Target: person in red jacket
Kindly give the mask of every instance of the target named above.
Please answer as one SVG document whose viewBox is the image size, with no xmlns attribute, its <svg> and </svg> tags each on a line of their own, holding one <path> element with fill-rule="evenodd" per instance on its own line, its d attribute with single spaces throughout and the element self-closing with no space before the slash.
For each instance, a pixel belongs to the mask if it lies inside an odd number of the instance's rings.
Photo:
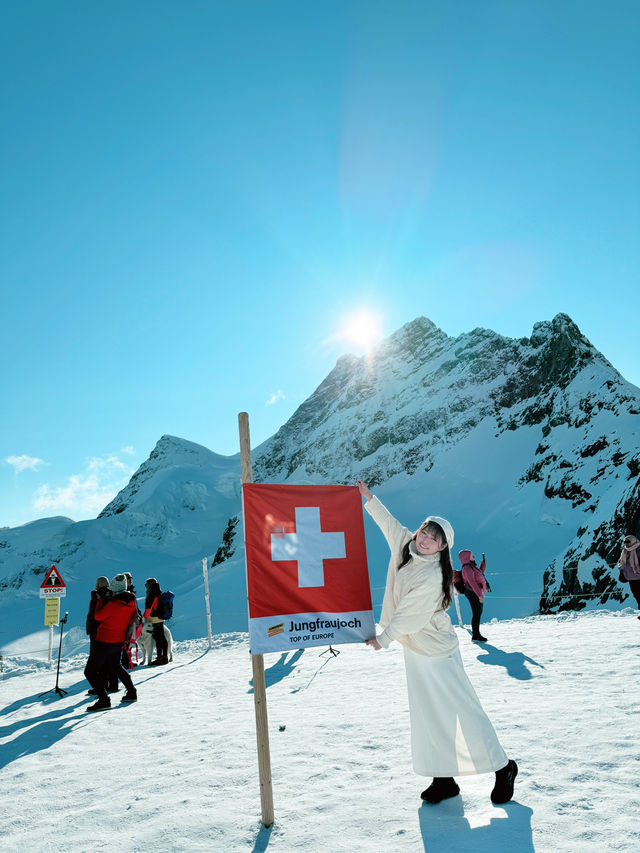
<svg viewBox="0 0 640 853">
<path fill-rule="evenodd" d="M 463 593 L 470 603 L 472 614 L 472 640 L 476 642 L 486 642 L 486 638 L 480 634 L 480 620 L 483 609 L 483 602 L 487 587 L 485 575 L 486 563 L 486 557 L 482 553 L 482 562 L 478 568 L 473 553 L 469 550 L 464 549 L 459 552 L 459 558 L 462 564 L 462 569 L 454 572 L 453 583 L 457 590 Z"/>
<path fill-rule="evenodd" d="M 117 676 L 123 683 L 127 690 L 122 702 L 136 702 L 137 693 L 131 677 L 121 664 L 121 653 L 127 630 L 136 609 L 135 595 L 127 590 L 127 581 L 124 574 L 117 574 L 110 583 L 111 597 L 98 600 L 94 613 L 94 619 L 98 624 L 95 640 L 84 673 L 98 697 L 97 702 L 88 707 L 86 711 L 93 712 L 108 709 L 112 706 L 105 687 L 110 676 Z"/>
</svg>

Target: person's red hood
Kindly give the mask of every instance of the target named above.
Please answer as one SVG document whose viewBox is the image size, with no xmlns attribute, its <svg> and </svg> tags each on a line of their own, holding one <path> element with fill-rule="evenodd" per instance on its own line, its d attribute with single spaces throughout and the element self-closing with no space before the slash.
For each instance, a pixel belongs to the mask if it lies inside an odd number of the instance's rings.
<svg viewBox="0 0 640 853">
<path fill-rule="evenodd" d="M 473 561 L 474 563 L 474 558 L 473 553 L 469 550 L 461 550 L 458 555 L 462 565 L 464 565 Z"/>
</svg>

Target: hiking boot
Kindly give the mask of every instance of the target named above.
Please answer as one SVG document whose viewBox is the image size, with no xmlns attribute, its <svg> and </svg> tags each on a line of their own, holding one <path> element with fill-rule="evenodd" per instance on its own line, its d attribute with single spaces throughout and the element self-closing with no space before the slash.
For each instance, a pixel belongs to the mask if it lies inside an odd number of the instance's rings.
<svg viewBox="0 0 640 853">
<path fill-rule="evenodd" d="M 431 804 L 436 804 L 446 799 L 459 795 L 459 787 L 453 777 L 436 777 L 430 786 L 421 793 L 421 798 Z"/>
<path fill-rule="evenodd" d="M 103 699 L 98 699 L 98 701 L 92 705 L 87 707 L 87 712 L 94 712 L 111 709 L 111 704 L 110 699 L 107 697 Z"/>
<path fill-rule="evenodd" d="M 154 666 L 165 665 L 168 663 L 168 659 L 166 656 L 162 656 L 157 658 L 148 665 L 150 666 Z"/>
<path fill-rule="evenodd" d="M 135 691 L 133 692 L 128 692 L 121 698 L 121 703 L 131 703 L 137 701 L 137 692 Z"/>
<path fill-rule="evenodd" d="M 472 641 L 475 642 L 487 642 L 487 638 L 483 637 L 480 633 L 476 635 L 472 636 Z"/>
<path fill-rule="evenodd" d="M 110 694 L 119 692 L 119 687 L 117 686 L 113 687 L 108 687 L 106 692 Z"/>
<path fill-rule="evenodd" d="M 491 795 L 491 801 L 495 804 L 503 804 L 511 800 L 513 796 L 515 779 L 518 773 L 518 766 L 514 760 L 509 760 L 505 767 L 496 772 L 496 783 Z"/>
<path fill-rule="evenodd" d="M 93 688 L 92 688 L 87 691 L 88 696 L 89 695 L 96 695 L 97 697 L 98 693 L 97 690 Z"/>
</svg>

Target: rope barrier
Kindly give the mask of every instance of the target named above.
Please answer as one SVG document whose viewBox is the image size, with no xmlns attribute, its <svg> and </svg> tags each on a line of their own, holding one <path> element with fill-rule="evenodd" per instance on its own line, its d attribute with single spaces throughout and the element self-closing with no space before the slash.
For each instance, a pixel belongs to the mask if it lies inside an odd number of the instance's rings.
<svg viewBox="0 0 640 853">
<path fill-rule="evenodd" d="M 5 657 L 9 657 L 30 656 L 41 653 L 47 652 L 50 650 L 47 648 L 41 649 L 24 652 L 14 652 L 0 651 L 0 655 Z"/>
</svg>

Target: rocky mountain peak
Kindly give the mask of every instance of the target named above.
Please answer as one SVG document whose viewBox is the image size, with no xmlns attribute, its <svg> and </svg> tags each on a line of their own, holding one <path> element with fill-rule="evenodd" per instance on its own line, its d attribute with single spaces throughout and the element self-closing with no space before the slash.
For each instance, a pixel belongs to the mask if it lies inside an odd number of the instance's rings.
<svg viewBox="0 0 640 853">
<path fill-rule="evenodd" d="M 119 492 L 111 502 L 103 509 L 98 518 L 108 517 L 122 513 L 129 507 L 145 485 L 149 483 L 163 471 L 168 471 L 179 468 L 206 468 L 221 457 L 200 445 L 171 435 L 163 435 L 158 441 L 145 462 L 138 468 L 125 488 Z"/>
<path fill-rule="evenodd" d="M 403 357 L 415 360 L 423 360 L 433 354 L 450 340 L 446 333 L 428 318 L 421 316 L 403 326 L 393 334 L 377 348 L 375 355 L 380 360 L 391 357 Z"/>
</svg>

